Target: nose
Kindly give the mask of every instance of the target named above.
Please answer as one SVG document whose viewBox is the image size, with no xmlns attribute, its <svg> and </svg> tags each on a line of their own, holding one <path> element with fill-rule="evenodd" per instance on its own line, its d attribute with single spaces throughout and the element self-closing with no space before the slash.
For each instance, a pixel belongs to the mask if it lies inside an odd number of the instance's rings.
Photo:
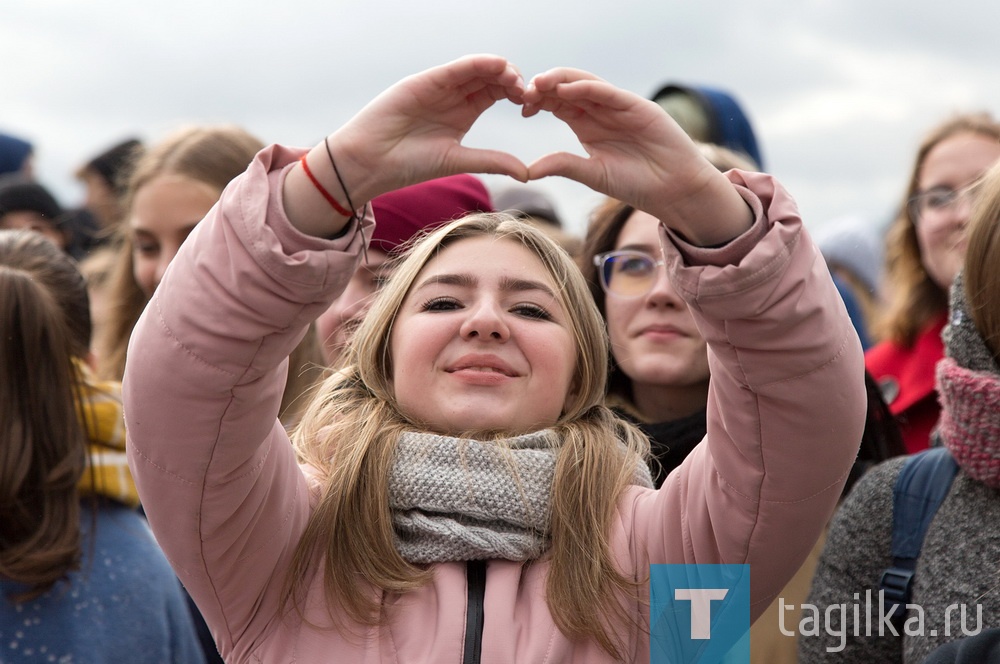
<svg viewBox="0 0 1000 664">
<path fill-rule="evenodd" d="M 499 302 L 492 300 L 484 300 L 471 307 L 468 315 L 462 324 L 460 331 L 461 336 L 466 340 L 477 339 L 490 339 L 502 342 L 508 341 L 510 334 L 510 330 L 505 318 L 505 314 Z"/>
<path fill-rule="evenodd" d="M 657 266 L 655 280 L 652 288 L 646 296 L 646 303 L 648 307 L 662 307 L 670 309 L 681 308 L 686 305 L 672 285 L 667 275 L 665 266 L 661 264 Z"/>
<path fill-rule="evenodd" d="M 970 195 L 966 194 L 956 198 L 952 206 L 951 212 L 954 219 L 963 227 L 967 226 L 971 218 L 974 202 Z"/>
</svg>

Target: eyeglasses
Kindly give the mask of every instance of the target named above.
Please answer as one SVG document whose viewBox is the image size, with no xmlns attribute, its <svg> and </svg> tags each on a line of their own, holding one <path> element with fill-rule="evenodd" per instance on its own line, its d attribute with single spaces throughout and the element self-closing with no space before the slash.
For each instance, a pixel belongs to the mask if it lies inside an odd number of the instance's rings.
<svg viewBox="0 0 1000 664">
<path fill-rule="evenodd" d="M 665 263 L 644 252 L 631 250 L 622 250 L 603 253 L 594 256 L 593 262 L 599 269 L 601 284 L 606 293 L 622 298 L 635 298 L 644 296 L 652 290 L 657 278 L 657 268 Z"/>
<path fill-rule="evenodd" d="M 971 205 L 975 200 L 981 190 L 983 178 L 979 178 L 970 184 L 957 190 L 944 187 L 935 187 L 931 189 L 917 194 L 908 200 L 908 206 L 912 218 L 917 221 L 939 217 L 959 204 L 967 203 Z"/>
</svg>

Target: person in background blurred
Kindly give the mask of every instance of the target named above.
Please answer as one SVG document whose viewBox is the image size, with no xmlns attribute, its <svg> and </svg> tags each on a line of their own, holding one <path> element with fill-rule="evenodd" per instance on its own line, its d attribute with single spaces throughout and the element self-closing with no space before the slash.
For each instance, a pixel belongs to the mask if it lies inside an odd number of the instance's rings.
<svg viewBox="0 0 1000 664">
<path fill-rule="evenodd" d="M 886 615 L 893 600 L 879 595 L 881 577 L 894 561 L 894 493 L 905 459 L 891 460 L 876 466 L 860 479 L 834 517 L 808 600 L 827 628 L 798 638 L 802 662 L 910 664 L 922 662 L 934 649 L 965 634 L 1000 624 L 1000 595 L 997 590 L 1000 533 L 995 526 L 1000 519 L 1000 167 L 996 165 L 978 186 L 966 236 L 967 250 L 950 290 L 949 313 L 943 335 L 946 354 L 936 365 L 934 378 L 942 409 L 938 426 L 934 430 L 932 447 L 945 449 L 958 469 L 926 531 L 919 550 L 904 622 L 893 625 L 895 634 L 864 617 Z M 969 659 L 979 664 L 987 660 Z"/>
<path fill-rule="evenodd" d="M 492 192 L 493 202 L 497 210 L 505 212 L 532 224 L 550 236 L 572 256 L 577 256 L 582 248 L 582 240 L 566 230 L 551 198 L 538 186 L 514 181 L 495 188 Z"/>
<path fill-rule="evenodd" d="M 121 220 L 123 213 L 122 203 L 127 189 L 129 176 L 136 160 L 141 157 L 144 148 L 142 143 L 136 138 L 130 138 L 113 145 L 90 159 L 76 171 L 75 176 L 84 186 L 86 192 L 84 206 L 94 215 L 102 229 L 112 228 Z"/>
<path fill-rule="evenodd" d="M 705 436 L 709 377 L 707 345 L 687 306 L 666 277 L 660 245 L 658 220 L 610 198 L 595 210 L 577 261 L 608 330 L 611 347 L 607 402 L 617 413 L 636 423 L 651 440 L 652 470 L 656 487 L 670 473 Z M 752 166 L 746 159 L 724 147 L 697 143 L 698 150 L 721 172 Z"/>
<path fill-rule="evenodd" d="M 430 180 L 383 194 L 373 199 L 371 205 L 377 221 L 365 258 L 355 271 L 345 290 L 316 321 L 316 328 L 325 361 L 328 366 L 336 366 L 346 346 L 363 319 L 375 294 L 391 275 L 395 265 L 393 259 L 405 252 L 416 238 L 433 229 L 468 213 L 493 211 L 493 205 L 488 190 L 480 179 L 472 175 L 460 174 Z"/>
<path fill-rule="evenodd" d="M 860 217 L 846 217 L 832 220 L 814 233 L 814 237 L 845 303 L 863 346 L 866 350 L 872 346 L 871 325 L 877 313 L 879 298 L 878 290 L 881 277 L 883 237 L 870 220 Z"/>
<path fill-rule="evenodd" d="M 31 181 L 34 177 L 33 162 L 33 147 L 30 142 L 12 135 L 0 132 L 0 176 L 9 175 L 15 175 Z"/>
<path fill-rule="evenodd" d="M 114 145 L 91 158 L 75 171 L 75 176 L 85 187 L 85 199 L 82 207 L 71 212 L 68 222 L 74 254 L 82 261 L 98 250 L 113 252 L 113 240 L 117 226 L 123 215 L 122 204 L 131 168 L 142 152 L 143 146 L 139 140 L 130 138 Z M 107 264 L 107 258 L 97 258 L 96 265 Z"/>
<path fill-rule="evenodd" d="M 650 98 L 665 109 L 689 136 L 696 141 L 724 147 L 751 161 L 752 167 L 746 170 L 764 170 L 763 156 L 750 120 L 740 104 L 731 93 L 711 86 L 670 83 L 661 86 Z"/>
<path fill-rule="evenodd" d="M 118 380 L 123 374 L 128 341 L 135 323 L 181 245 L 217 200 L 228 183 L 245 169 L 264 143 L 240 127 L 225 126 L 189 126 L 178 130 L 144 152 L 133 165 L 124 200 L 125 217 L 120 226 L 121 238 L 106 290 L 107 324 L 102 326 L 103 339 L 98 340 L 97 353 L 101 376 Z M 282 409 L 282 420 L 288 426 L 294 425 L 304 403 L 300 398 L 319 377 L 322 357 L 315 331 L 309 330 L 291 356 Z"/>
<path fill-rule="evenodd" d="M 180 245 L 216 201 L 228 182 L 244 170 L 263 143 L 239 127 L 221 126 L 217 127 L 185 127 L 170 134 L 143 155 L 132 171 L 124 201 L 125 214 L 107 288 L 109 321 L 104 333 L 95 341 L 100 376 L 120 380 L 123 373 L 127 343 L 134 324 Z"/>
<path fill-rule="evenodd" d="M 63 226 L 64 210 L 50 192 L 40 184 L 26 180 L 19 176 L 0 176 L 0 230 L 16 230 L 20 229 L 36 231 L 51 241 L 61 250 L 67 250 L 69 238 Z"/>
<path fill-rule="evenodd" d="M 927 448 L 940 411 L 934 378 L 935 364 L 945 355 L 941 334 L 947 318 L 948 290 L 960 268 L 966 251 L 966 229 L 971 213 L 970 196 L 982 175 L 1000 159 L 1000 123 L 987 113 L 956 115 L 932 129 L 920 144 L 901 206 L 886 235 L 882 315 L 875 320 L 872 330 L 877 343 L 866 352 L 866 367 L 878 382 L 899 423 L 907 450 L 912 453 Z"/>
<path fill-rule="evenodd" d="M 125 442 L 120 385 L 95 381 L 86 362 L 91 333 L 86 285 L 73 260 L 38 233 L 3 229 L 0 233 L 0 523 L 0 660 L 8 664 L 36 662 L 122 662 L 153 664 L 204 661 L 181 586 L 137 509 L 138 497 L 124 458 Z"/>
</svg>

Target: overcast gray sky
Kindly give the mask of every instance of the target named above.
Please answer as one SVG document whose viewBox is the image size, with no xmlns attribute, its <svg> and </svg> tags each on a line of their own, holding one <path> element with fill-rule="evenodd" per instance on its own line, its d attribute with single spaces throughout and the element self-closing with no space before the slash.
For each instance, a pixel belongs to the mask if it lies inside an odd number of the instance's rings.
<svg viewBox="0 0 1000 664">
<path fill-rule="evenodd" d="M 791 190 L 811 228 L 850 214 L 883 219 L 898 199 L 917 143 L 927 128 L 955 111 L 986 110 L 1000 114 L 1000 1 L 956 0 L 946 3 L 863 0 L 782 0 L 683 2 L 664 0 L 571 1 L 343 0 L 173 0 L 154 4 L 108 0 L 0 0 L 0 129 L 34 142 L 39 176 L 68 206 L 79 202 L 82 192 L 71 176 L 76 165 L 129 134 L 152 142 L 184 123 L 237 123 L 266 141 L 310 146 L 351 116 L 381 90 L 406 75 L 471 52 L 495 52 L 513 60 L 527 76 L 562 64 L 585 69 L 646 97 L 667 81 L 709 84 L 729 90 L 740 100 L 754 124 L 767 166 Z M 468 145 L 505 148 L 526 162 L 553 150 L 581 151 L 568 129 L 549 117 L 523 120 L 510 105 L 491 109 L 465 140 Z M 542 180 L 571 229 L 580 232 L 598 197 L 574 182 Z"/>
</svg>

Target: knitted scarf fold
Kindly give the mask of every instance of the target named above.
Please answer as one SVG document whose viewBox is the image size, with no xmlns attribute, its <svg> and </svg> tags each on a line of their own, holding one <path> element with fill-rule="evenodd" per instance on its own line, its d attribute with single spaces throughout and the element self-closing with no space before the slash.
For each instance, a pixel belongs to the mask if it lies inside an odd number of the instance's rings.
<svg viewBox="0 0 1000 664">
<path fill-rule="evenodd" d="M 389 497 L 397 548 L 406 561 L 413 563 L 498 559 L 518 561 L 537 559 L 548 549 L 550 534 L 550 496 L 561 440 L 552 430 L 545 430 L 498 441 L 483 442 L 424 433 L 407 432 L 400 437 L 390 478 Z M 652 487 L 649 471 L 645 463 L 637 459 L 635 484 Z"/>
<path fill-rule="evenodd" d="M 941 399 L 942 411 L 935 435 L 951 453 L 961 468 L 971 477 L 993 488 L 1000 488 L 1000 370 L 987 346 L 977 331 L 968 310 L 964 294 L 963 278 L 960 274 L 951 288 L 949 323 L 943 332 L 947 357 L 939 361 L 936 370 L 937 389 Z"/>
<path fill-rule="evenodd" d="M 992 373 L 974 371 L 960 366 L 952 358 L 946 358 L 938 362 L 936 373 L 942 410 L 937 432 L 941 442 L 951 453 L 961 468 L 973 478 L 993 488 L 1000 488 L 1000 377 Z"/>
</svg>

